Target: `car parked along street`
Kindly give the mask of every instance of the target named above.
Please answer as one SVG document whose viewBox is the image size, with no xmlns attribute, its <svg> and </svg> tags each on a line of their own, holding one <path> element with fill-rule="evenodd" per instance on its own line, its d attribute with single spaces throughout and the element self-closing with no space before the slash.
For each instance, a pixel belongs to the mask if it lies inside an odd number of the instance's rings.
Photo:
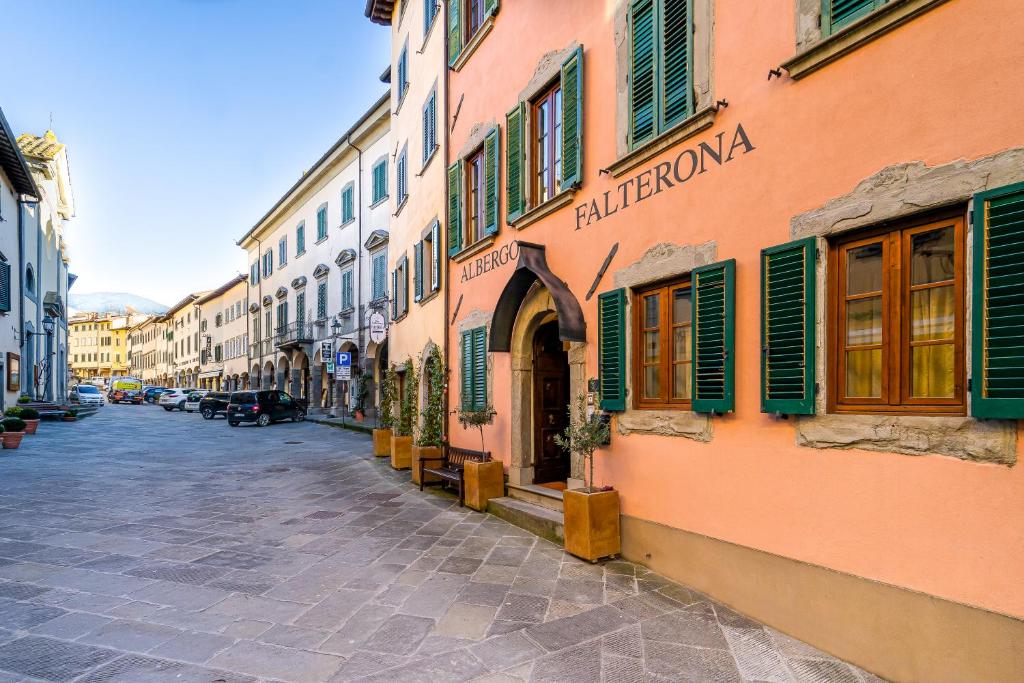
<svg viewBox="0 0 1024 683">
<path fill-rule="evenodd" d="M 203 418 L 208 420 L 213 419 L 218 415 L 227 415 L 227 410 L 230 400 L 231 394 L 228 392 L 208 392 L 199 402 L 198 407 L 199 411 Z"/>
<path fill-rule="evenodd" d="M 186 402 L 188 395 L 194 390 L 185 388 L 173 388 L 160 395 L 159 400 L 159 405 L 169 412 L 175 409 L 184 411 Z"/>
<path fill-rule="evenodd" d="M 237 426 L 242 422 L 250 422 L 262 427 L 277 421 L 289 419 L 296 422 L 303 421 L 306 415 L 307 405 L 304 400 L 293 398 L 289 393 L 273 390 L 245 391 L 232 393 L 227 408 L 227 419 L 230 426 Z"/>
</svg>

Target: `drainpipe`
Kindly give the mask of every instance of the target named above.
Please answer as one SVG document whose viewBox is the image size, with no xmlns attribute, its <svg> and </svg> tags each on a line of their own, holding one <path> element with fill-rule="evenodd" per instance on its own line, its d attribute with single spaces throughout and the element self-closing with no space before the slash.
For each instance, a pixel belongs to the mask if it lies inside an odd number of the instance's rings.
<svg viewBox="0 0 1024 683">
<path fill-rule="evenodd" d="M 444 33 L 443 64 L 444 76 L 443 81 L 444 95 L 442 99 L 444 111 L 444 201 L 441 214 L 446 216 L 445 229 L 438 237 L 442 242 L 442 247 L 438 250 L 439 258 L 444 258 L 444 299 L 443 352 L 444 364 L 448 371 L 448 376 L 446 380 L 446 388 L 451 386 L 451 374 L 449 333 L 451 300 L 450 282 L 451 284 L 450 267 L 451 263 L 448 254 L 447 236 L 449 232 L 448 227 L 447 207 L 449 206 L 447 171 L 450 164 L 449 126 L 448 121 L 449 103 L 450 70 L 448 66 L 449 44 L 449 34 L 447 29 Z M 445 417 L 443 424 L 444 437 L 449 435 L 450 390 L 445 390 L 443 394 L 443 409 Z"/>
<path fill-rule="evenodd" d="M 356 304 L 355 314 L 357 318 L 357 348 L 360 358 L 360 374 L 362 374 L 362 367 L 365 362 L 364 323 L 364 313 L 362 309 L 362 287 L 364 260 L 361 256 L 363 249 L 362 230 L 363 224 L 362 217 L 362 168 L 363 150 L 353 143 L 351 133 L 347 140 L 347 144 L 357 151 L 357 175 L 356 190 L 357 196 L 353 201 L 358 208 L 357 215 L 357 250 L 356 271 L 358 275 L 358 280 L 355 284 Z M 336 391 L 335 412 L 344 415 L 344 402 L 340 392 L 341 382 L 336 380 Z"/>
</svg>

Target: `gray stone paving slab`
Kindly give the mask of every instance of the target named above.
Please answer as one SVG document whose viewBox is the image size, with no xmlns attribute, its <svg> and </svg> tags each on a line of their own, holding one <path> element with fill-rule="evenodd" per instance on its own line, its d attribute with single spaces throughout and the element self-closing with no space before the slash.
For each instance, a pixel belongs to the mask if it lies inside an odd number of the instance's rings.
<svg viewBox="0 0 1024 683">
<path fill-rule="evenodd" d="M 382 459 L 371 458 L 368 437 L 312 424 L 281 424 L 265 429 L 228 429 L 224 422 L 139 407 L 105 406 L 97 415 L 73 424 L 53 423 L 22 445 L 18 455 L 0 461 L 0 681 L 50 680 L 205 683 L 353 681 L 608 681 L 850 681 L 874 683 L 877 679 L 648 570 L 620 560 L 591 565 L 565 554 L 560 547 L 492 517 L 459 507 L 452 496 L 419 491 Z M 112 429 L 131 431 L 131 441 L 110 442 Z M 168 449 L 165 444 L 188 442 L 189 448 Z"/>
</svg>

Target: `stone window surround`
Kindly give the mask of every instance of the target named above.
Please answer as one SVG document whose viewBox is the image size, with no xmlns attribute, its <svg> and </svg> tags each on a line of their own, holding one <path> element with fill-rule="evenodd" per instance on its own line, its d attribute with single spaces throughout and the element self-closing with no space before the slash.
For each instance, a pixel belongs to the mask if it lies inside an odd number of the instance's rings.
<svg viewBox="0 0 1024 683">
<path fill-rule="evenodd" d="M 694 92 L 693 112 L 690 117 L 635 148 L 631 149 L 628 140 L 630 113 L 628 81 L 630 49 L 628 15 L 630 0 L 617 0 L 614 12 L 614 38 L 616 50 L 616 160 L 607 166 L 615 177 L 641 164 L 672 146 L 695 135 L 711 126 L 715 114 L 713 93 L 714 71 L 714 34 L 715 0 L 693 0 L 692 13 L 694 27 L 692 52 L 693 58 L 691 79 Z"/>
<path fill-rule="evenodd" d="M 970 161 L 960 160 L 929 167 L 920 161 L 891 165 L 862 180 L 852 191 L 791 219 L 790 238 L 816 237 L 822 257 L 817 266 L 816 354 L 816 375 L 821 386 L 827 376 L 827 308 L 829 304 L 826 269 L 828 238 L 958 205 L 971 213 L 973 195 L 982 191 L 1024 181 L 1024 146 Z M 797 417 L 795 423 L 797 445 L 815 448 L 859 449 L 911 455 L 943 455 L 971 461 L 1012 465 L 1016 462 L 1017 420 L 981 420 L 968 416 L 874 415 L 826 413 L 827 391 L 819 391 L 815 403 L 816 415 Z M 965 347 L 970 350 L 972 338 L 972 227 L 969 220 L 965 226 Z M 969 352 L 965 359 L 966 376 L 971 377 L 971 360 Z"/>
<path fill-rule="evenodd" d="M 464 165 L 467 159 L 482 150 L 486 136 L 493 129 L 498 129 L 500 138 L 500 128 L 493 118 L 490 122 L 478 122 L 474 123 L 466 140 L 451 162 Z M 473 243 L 468 245 L 463 245 L 461 250 L 449 258 L 459 263 L 484 250 L 496 241 L 497 234 L 487 235 Z M 460 202 L 460 230 L 465 231 L 465 205 L 464 186 L 459 191 L 463 196 Z M 502 196 L 500 181 L 499 183 L 499 212 L 498 220 L 500 233 L 500 227 L 504 222 L 504 217 L 500 209 Z M 502 156 L 500 153 L 496 161 L 499 165 L 499 170 L 504 168 Z"/>
<path fill-rule="evenodd" d="M 458 322 L 457 332 L 458 346 L 456 366 L 458 370 L 457 374 L 451 381 L 457 382 L 460 389 L 460 401 L 458 405 L 461 405 L 462 368 L 464 367 L 463 363 L 461 337 L 464 332 L 481 327 L 486 329 L 487 344 L 486 359 L 486 379 L 487 405 L 493 405 L 493 360 L 489 340 L 490 330 L 493 313 L 474 308 Z"/>
<path fill-rule="evenodd" d="M 631 342 L 633 337 L 632 292 L 636 289 L 662 281 L 686 276 L 697 267 L 714 263 L 717 259 L 717 245 L 713 240 L 699 245 L 680 245 L 668 243 L 660 243 L 651 247 L 638 260 L 613 272 L 615 288 L 627 288 L 625 323 L 625 339 Z M 681 409 L 637 409 L 633 407 L 633 372 L 626 372 L 627 410 L 616 413 L 615 425 L 619 433 L 625 435 L 633 433 L 683 437 L 702 442 L 711 442 L 713 420 L 710 415 Z M 633 368 L 633 344 L 626 343 L 626 368 Z"/>
<path fill-rule="evenodd" d="M 822 0 L 796 0 L 796 44 L 797 54 L 782 64 L 792 79 L 798 80 L 870 42 L 948 0 L 891 0 L 881 7 L 829 35 L 825 34 L 822 24 Z"/>
</svg>

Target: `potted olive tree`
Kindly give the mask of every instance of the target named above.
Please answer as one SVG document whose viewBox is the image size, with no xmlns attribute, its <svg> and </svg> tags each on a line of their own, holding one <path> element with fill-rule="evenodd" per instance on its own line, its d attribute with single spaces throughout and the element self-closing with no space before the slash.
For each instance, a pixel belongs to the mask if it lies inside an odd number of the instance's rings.
<svg viewBox="0 0 1024 683">
<path fill-rule="evenodd" d="M 411 463 L 411 477 L 414 484 L 420 484 L 421 477 L 419 464 L 420 460 L 439 460 L 442 456 L 444 425 L 444 402 L 448 372 L 439 348 L 435 345 L 428 356 L 424 373 L 426 381 L 426 403 L 421 414 L 422 420 L 421 427 L 412 450 Z M 427 482 L 438 480 L 436 475 L 426 474 Z"/>
<path fill-rule="evenodd" d="M 554 436 L 557 445 L 568 452 L 582 455 L 585 479 L 583 488 L 564 491 L 563 500 L 565 549 L 573 555 L 592 562 L 617 554 L 621 551 L 620 536 L 619 494 L 609 486 L 597 488 L 594 483 L 594 452 L 610 440 L 610 427 L 596 411 L 588 414 L 586 396 L 581 394 L 577 399 L 575 410 L 569 405 L 569 423 L 563 435 Z"/>
<path fill-rule="evenodd" d="M 377 414 L 377 427 L 373 429 L 373 437 L 374 455 L 378 457 L 385 457 L 390 455 L 392 428 L 395 420 L 394 413 L 395 408 L 394 393 L 396 382 L 392 369 L 382 371 L 379 384 L 380 399 Z"/>
<path fill-rule="evenodd" d="M 25 428 L 25 423 L 20 417 L 5 417 L 2 422 L 3 427 L 3 431 L 1 435 L 3 449 L 18 449 L 24 436 Z"/>
<path fill-rule="evenodd" d="M 417 393 L 418 380 L 416 370 L 411 358 L 403 364 L 403 374 L 405 390 L 398 398 L 398 418 L 394 427 L 391 442 L 391 466 L 395 469 L 409 469 L 411 465 L 411 452 L 417 416 Z M 394 383 L 397 390 L 397 372 Z"/>
<path fill-rule="evenodd" d="M 467 461 L 464 466 L 464 496 L 466 505 L 480 511 L 486 510 L 489 499 L 505 496 L 504 466 L 502 461 L 489 459 L 485 461 Z M 466 429 L 476 428 L 480 434 L 481 451 L 486 453 L 484 437 L 484 426 L 492 422 L 497 412 L 488 404 L 479 409 L 460 409 L 458 416 L 459 423 Z"/>
</svg>

